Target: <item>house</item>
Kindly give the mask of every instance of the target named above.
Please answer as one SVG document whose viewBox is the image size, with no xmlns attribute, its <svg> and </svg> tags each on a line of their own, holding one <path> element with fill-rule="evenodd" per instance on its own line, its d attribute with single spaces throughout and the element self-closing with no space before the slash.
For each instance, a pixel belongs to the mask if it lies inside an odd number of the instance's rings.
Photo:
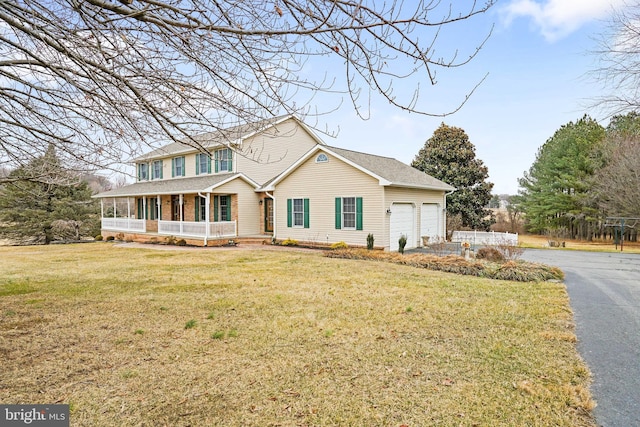
<svg viewBox="0 0 640 427">
<path fill-rule="evenodd" d="M 401 235 L 407 236 L 407 248 L 416 247 L 422 244 L 421 236 L 438 237 L 445 236 L 446 193 L 455 190 L 451 186 L 394 159 L 328 146 L 295 116 L 283 116 L 273 121 L 232 128 L 195 137 L 201 146 L 200 150 L 178 143 L 171 143 L 136 159 L 137 183 L 94 195 L 102 201 L 102 233 L 106 236 L 121 233 L 135 241 L 148 241 L 173 236 L 198 245 L 219 245 L 231 240 L 254 239 L 281 241 L 288 238 L 307 243 L 328 244 L 342 241 L 351 246 L 366 246 L 367 234 L 373 234 L 376 247 L 394 251 L 398 249 L 398 240 Z"/>
</svg>

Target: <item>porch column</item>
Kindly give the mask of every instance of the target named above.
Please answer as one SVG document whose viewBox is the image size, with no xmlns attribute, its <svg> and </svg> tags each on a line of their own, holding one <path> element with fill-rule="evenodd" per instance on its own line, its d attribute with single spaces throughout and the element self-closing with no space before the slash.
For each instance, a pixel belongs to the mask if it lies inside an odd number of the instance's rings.
<svg viewBox="0 0 640 427">
<path fill-rule="evenodd" d="M 210 232 L 210 203 L 211 193 L 206 193 L 205 215 L 205 228 L 206 226 L 205 233 L 205 246 L 207 246 L 207 243 Z"/>
<path fill-rule="evenodd" d="M 130 212 L 130 204 L 131 198 L 129 197 L 127 197 L 127 230 L 129 230 L 131 229 L 130 222 L 131 217 Z"/>
<path fill-rule="evenodd" d="M 104 218 L 104 199 L 101 198 L 100 200 L 101 214 L 101 219 Z"/>
<path fill-rule="evenodd" d="M 180 230 L 180 234 L 182 234 L 184 233 L 183 228 L 183 211 L 184 207 L 183 200 L 183 194 L 179 194 L 179 210 Z"/>
</svg>

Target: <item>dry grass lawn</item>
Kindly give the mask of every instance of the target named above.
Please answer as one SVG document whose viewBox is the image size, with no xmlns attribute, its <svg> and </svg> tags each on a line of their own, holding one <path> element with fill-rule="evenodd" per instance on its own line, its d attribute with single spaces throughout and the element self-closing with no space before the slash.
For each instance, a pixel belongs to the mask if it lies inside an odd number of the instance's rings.
<svg viewBox="0 0 640 427">
<path fill-rule="evenodd" d="M 71 426 L 595 426 L 590 412 L 594 404 L 588 392 L 589 372 L 576 352 L 572 318 L 564 285 L 550 282 L 526 283 L 491 280 L 429 271 L 395 264 L 326 258 L 319 253 L 264 249 L 201 249 L 164 251 L 121 247 L 109 243 L 0 248 L 0 403 L 70 403 Z"/>
<path fill-rule="evenodd" d="M 611 241 L 591 241 L 571 240 L 569 239 L 565 240 L 565 248 L 548 248 L 548 237 L 539 235 L 532 235 L 520 234 L 518 237 L 520 245 L 526 248 L 547 248 L 553 250 L 578 250 L 604 252 L 620 252 L 620 246 L 616 247 Z M 623 252 L 634 253 L 640 253 L 640 242 L 624 242 Z"/>
</svg>

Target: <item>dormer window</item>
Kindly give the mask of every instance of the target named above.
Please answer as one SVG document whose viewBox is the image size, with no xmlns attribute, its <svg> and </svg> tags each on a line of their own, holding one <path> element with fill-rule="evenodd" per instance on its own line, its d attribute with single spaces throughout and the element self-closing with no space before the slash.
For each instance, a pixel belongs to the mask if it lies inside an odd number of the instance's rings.
<svg viewBox="0 0 640 427">
<path fill-rule="evenodd" d="M 328 162 L 329 159 L 328 158 L 326 154 L 322 153 L 316 157 L 316 163 L 321 163 Z"/>
</svg>

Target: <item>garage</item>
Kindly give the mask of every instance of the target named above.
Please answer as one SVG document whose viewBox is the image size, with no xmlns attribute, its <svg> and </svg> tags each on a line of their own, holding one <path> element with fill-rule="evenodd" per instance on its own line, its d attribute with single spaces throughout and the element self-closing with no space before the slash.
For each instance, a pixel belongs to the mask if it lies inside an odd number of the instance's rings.
<svg viewBox="0 0 640 427">
<path fill-rule="evenodd" d="M 398 241 L 401 235 L 405 235 L 407 239 L 407 243 L 405 249 L 415 248 L 417 239 L 415 233 L 415 209 L 413 204 L 409 203 L 393 203 L 390 208 L 391 212 L 390 221 L 390 251 L 398 251 L 399 247 Z"/>
<path fill-rule="evenodd" d="M 439 216 L 439 206 L 436 204 L 430 204 L 424 203 L 421 208 L 420 231 L 420 236 L 428 236 L 431 242 L 436 241 L 441 235 Z"/>
</svg>

